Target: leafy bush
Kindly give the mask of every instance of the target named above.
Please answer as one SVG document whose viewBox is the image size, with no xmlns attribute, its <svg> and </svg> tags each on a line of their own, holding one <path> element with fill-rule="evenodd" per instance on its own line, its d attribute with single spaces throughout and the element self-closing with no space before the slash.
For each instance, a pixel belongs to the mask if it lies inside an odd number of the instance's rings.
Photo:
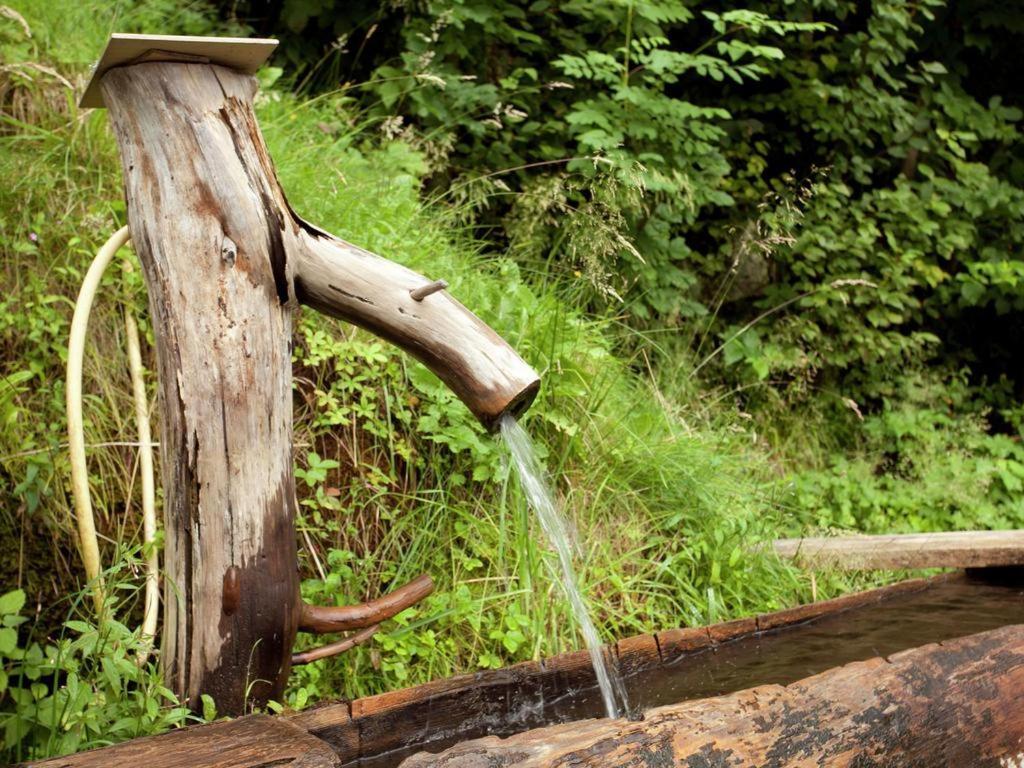
<svg viewBox="0 0 1024 768">
<path fill-rule="evenodd" d="M 791 500 L 798 513 L 794 521 L 812 528 L 828 530 L 852 529 L 871 533 L 1024 528 L 1024 451 L 1020 435 L 988 434 L 987 413 L 980 411 L 962 375 L 943 381 L 933 374 L 909 376 L 896 396 L 886 400 L 878 413 L 864 417 L 862 436 L 854 450 L 828 458 L 820 469 L 806 470 L 795 475 Z"/>
<path fill-rule="evenodd" d="M 64 623 L 59 637 L 51 642 L 38 642 L 26 631 L 29 618 L 23 614 L 27 595 L 20 588 L 0 596 L 0 724 L 3 734 L 2 758 L 16 761 L 65 754 L 163 730 L 184 723 L 190 714 L 163 684 L 154 658 L 140 665 L 138 655 L 148 644 L 140 635 L 112 617 L 96 623 L 88 619 L 69 619 Z"/>
<path fill-rule="evenodd" d="M 976 382 L 1010 363 L 1010 346 L 999 328 L 1020 328 L 1024 184 L 1019 124 L 1024 92 L 1011 74 L 1022 41 L 1020 10 L 979 0 L 928 0 L 860 5 L 834 0 L 763 1 L 723 11 L 716 2 L 598 2 L 594 3 L 444 2 L 392 6 L 288 0 L 267 24 L 285 35 L 288 56 L 328 39 L 322 55 L 307 56 L 303 84 L 368 78 L 362 102 L 387 135 L 401 134 L 424 149 L 431 163 L 431 185 L 478 209 L 474 220 L 532 271 L 551 277 L 593 307 L 622 298 L 634 325 L 684 325 L 698 348 L 710 339 L 735 344 L 704 371 L 705 381 L 740 384 L 749 406 L 775 403 L 804 404 L 822 390 L 838 390 L 870 409 L 898 378 L 897 367 L 936 360 L 944 367 L 970 366 Z M 982 343 L 972 329 L 988 330 Z"/>
</svg>

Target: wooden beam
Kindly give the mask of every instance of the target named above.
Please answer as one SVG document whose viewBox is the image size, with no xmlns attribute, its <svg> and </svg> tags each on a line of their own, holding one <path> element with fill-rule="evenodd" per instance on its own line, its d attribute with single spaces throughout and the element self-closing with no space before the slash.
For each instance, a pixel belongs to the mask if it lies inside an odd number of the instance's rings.
<svg viewBox="0 0 1024 768">
<path fill-rule="evenodd" d="M 792 558 L 808 566 L 837 568 L 847 570 L 945 568 L 979 568 L 1024 565 L 1024 530 L 1005 531 L 979 531 L 889 535 L 868 535 L 790 539 L 774 541 L 775 551 L 782 557 Z"/>
<path fill-rule="evenodd" d="M 30 764 L 35 768 L 178 768 L 185 766 L 208 768 L 339 768 L 343 760 L 329 745 L 285 719 L 264 715 L 251 715 L 239 719 L 179 730 L 156 736 L 136 739 L 113 746 Z"/>
<path fill-rule="evenodd" d="M 649 710 L 644 721 L 591 720 L 547 727 L 502 739 L 493 737 L 464 742 L 439 754 L 420 753 L 402 763 L 403 768 L 522 768 L 624 766 L 776 766 L 782 768 L 823 764 L 837 768 L 860 766 L 962 765 L 991 766 L 1020 764 L 1024 734 L 1024 709 L 1018 705 L 1024 684 L 1024 626 L 1017 625 L 863 662 L 856 662 L 786 686 L 768 685 L 728 695 Z"/>
</svg>

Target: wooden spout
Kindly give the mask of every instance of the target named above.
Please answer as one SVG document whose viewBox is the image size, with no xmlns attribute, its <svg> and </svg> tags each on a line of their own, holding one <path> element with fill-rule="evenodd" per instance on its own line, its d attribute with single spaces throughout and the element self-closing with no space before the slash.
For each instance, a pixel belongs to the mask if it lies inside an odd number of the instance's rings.
<svg viewBox="0 0 1024 768">
<path fill-rule="evenodd" d="M 325 313 L 362 326 L 413 354 L 447 384 L 488 429 L 494 429 L 501 416 L 509 411 L 515 416 L 531 404 L 539 388 L 539 376 L 502 338 L 447 292 L 412 270 L 329 235 L 295 218 L 301 228 L 294 254 L 294 292 L 299 301 Z"/>
<path fill-rule="evenodd" d="M 281 189 L 252 109 L 256 80 L 237 69 L 217 65 L 218 60 L 251 67 L 271 40 L 259 42 L 259 56 L 237 53 L 246 42 L 187 38 L 123 36 L 113 39 L 93 78 L 109 111 L 121 155 L 131 235 L 146 277 L 156 340 L 163 417 L 161 442 L 167 570 L 162 660 L 169 685 L 195 708 L 202 694 L 211 694 L 222 714 L 236 715 L 281 696 L 290 669 L 292 644 L 299 627 L 367 627 L 430 592 L 429 581 L 420 580 L 376 602 L 319 613 L 300 605 L 294 522 L 296 503 L 292 455 L 291 310 L 300 302 L 368 328 L 418 357 L 455 391 L 483 423 L 492 428 L 502 413 L 523 410 L 537 393 L 539 377 L 505 341 L 445 291 L 419 301 L 411 294 L 431 283 L 423 276 L 324 232 L 295 216 Z"/>
</svg>

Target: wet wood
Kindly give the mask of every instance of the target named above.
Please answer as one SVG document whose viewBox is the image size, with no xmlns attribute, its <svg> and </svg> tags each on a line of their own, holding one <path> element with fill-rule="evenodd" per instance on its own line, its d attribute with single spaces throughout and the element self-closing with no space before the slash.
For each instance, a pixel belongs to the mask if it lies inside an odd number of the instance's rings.
<svg viewBox="0 0 1024 768">
<path fill-rule="evenodd" d="M 503 669 L 463 675 L 348 702 L 330 705 L 294 715 L 294 721 L 333 745 L 346 760 L 371 759 L 415 743 L 426 749 L 480 736 L 501 728 L 507 734 L 543 724 L 545 718 L 566 718 L 591 716 L 575 704 L 571 692 L 593 690 L 597 684 L 588 652 L 579 651 Z M 774 631 L 878 603 L 889 598 L 921 591 L 963 577 L 957 573 L 926 579 L 917 579 L 769 614 L 697 628 L 670 629 L 651 635 L 642 635 L 618 641 L 614 650 L 621 669 L 628 675 L 669 665 L 703 665 L 702 656 L 725 644 L 756 636 L 760 625 Z"/>
<path fill-rule="evenodd" d="M 589 720 L 530 731 L 503 739 L 492 737 L 462 743 L 439 754 L 420 754 L 405 761 L 402 768 L 505 768 L 649 766 L 686 766 L 694 768 L 713 766 L 871 766 L 1001 766 L 1020 759 L 1024 737 L 1024 707 L 1020 707 L 1020 691 L 1024 689 L 1024 626 L 1013 626 L 897 654 L 890 658 L 858 662 L 785 686 L 764 686 L 729 695 L 650 710 L 643 722 Z"/>
<path fill-rule="evenodd" d="M 185 765 L 200 768 L 316 768 L 336 768 L 342 764 L 340 756 L 324 742 L 284 719 L 262 715 L 253 715 L 236 720 L 190 728 L 157 736 L 137 739 L 114 746 L 31 764 L 40 768 L 180 768 Z"/>
<path fill-rule="evenodd" d="M 110 68 L 99 82 L 121 152 L 131 233 L 146 278 L 156 339 L 162 410 L 162 453 L 167 567 L 162 658 L 170 686 L 194 708 L 204 693 L 212 695 L 221 713 L 235 715 L 280 697 L 290 668 L 291 648 L 303 614 L 299 598 L 294 523 L 296 500 L 292 474 L 291 313 L 299 301 L 377 332 L 425 362 L 489 428 L 506 412 L 517 413 L 530 404 L 540 384 L 536 373 L 493 331 L 429 279 L 332 236 L 300 219 L 291 209 L 279 185 L 252 108 L 256 81 L 249 75 L 208 63 L 148 61 Z M 344 620 L 325 620 L 319 612 L 306 613 L 304 629 L 321 632 L 372 624 L 385 615 L 372 605 L 341 609 Z"/>
<path fill-rule="evenodd" d="M 929 568 L 977 568 L 1024 565 L 1024 530 L 1006 531 L 974 531 L 895 535 L 847 536 L 777 540 L 774 544 L 775 551 L 781 556 L 795 559 L 804 564 L 815 567 L 831 567 L 852 570 L 895 570 Z"/>
</svg>

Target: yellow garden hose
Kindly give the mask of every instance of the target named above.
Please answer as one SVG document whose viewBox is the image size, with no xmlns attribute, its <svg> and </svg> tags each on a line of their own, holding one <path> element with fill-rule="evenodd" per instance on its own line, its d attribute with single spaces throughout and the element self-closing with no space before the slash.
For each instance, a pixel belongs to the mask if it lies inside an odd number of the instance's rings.
<svg viewBox="0 0 1024 768">
<path fill-rule="evenodd" d="M 105 271 L 116 253 L 129 239 L 129 227 L 121 227 L 101 248 L 88 269 L 76 302 L 69 338 L 66 391 L 69 446 L 73 500 L 81 553 L 87 578 L 91 584 L 94 604 L 98 616 L 102 617 L 105 609 L 105 592 L 102 578 L 98 543 L 89 487 L 84 435 L 82 376 L 85 343 L 92 304 Z M 140 664 L 146 660 L 156 629 L 159 600 L 159 562 L 154 543 L 156 532 L 155 487 L 151 433 L 137 325 L 129 312 L 125 313 L 125 325 L 130 373 L 132 381 L 140 455 L 139 459 L 142 488 L 144 550 L 146 557 L 146 586 Z"/>
</svg>

